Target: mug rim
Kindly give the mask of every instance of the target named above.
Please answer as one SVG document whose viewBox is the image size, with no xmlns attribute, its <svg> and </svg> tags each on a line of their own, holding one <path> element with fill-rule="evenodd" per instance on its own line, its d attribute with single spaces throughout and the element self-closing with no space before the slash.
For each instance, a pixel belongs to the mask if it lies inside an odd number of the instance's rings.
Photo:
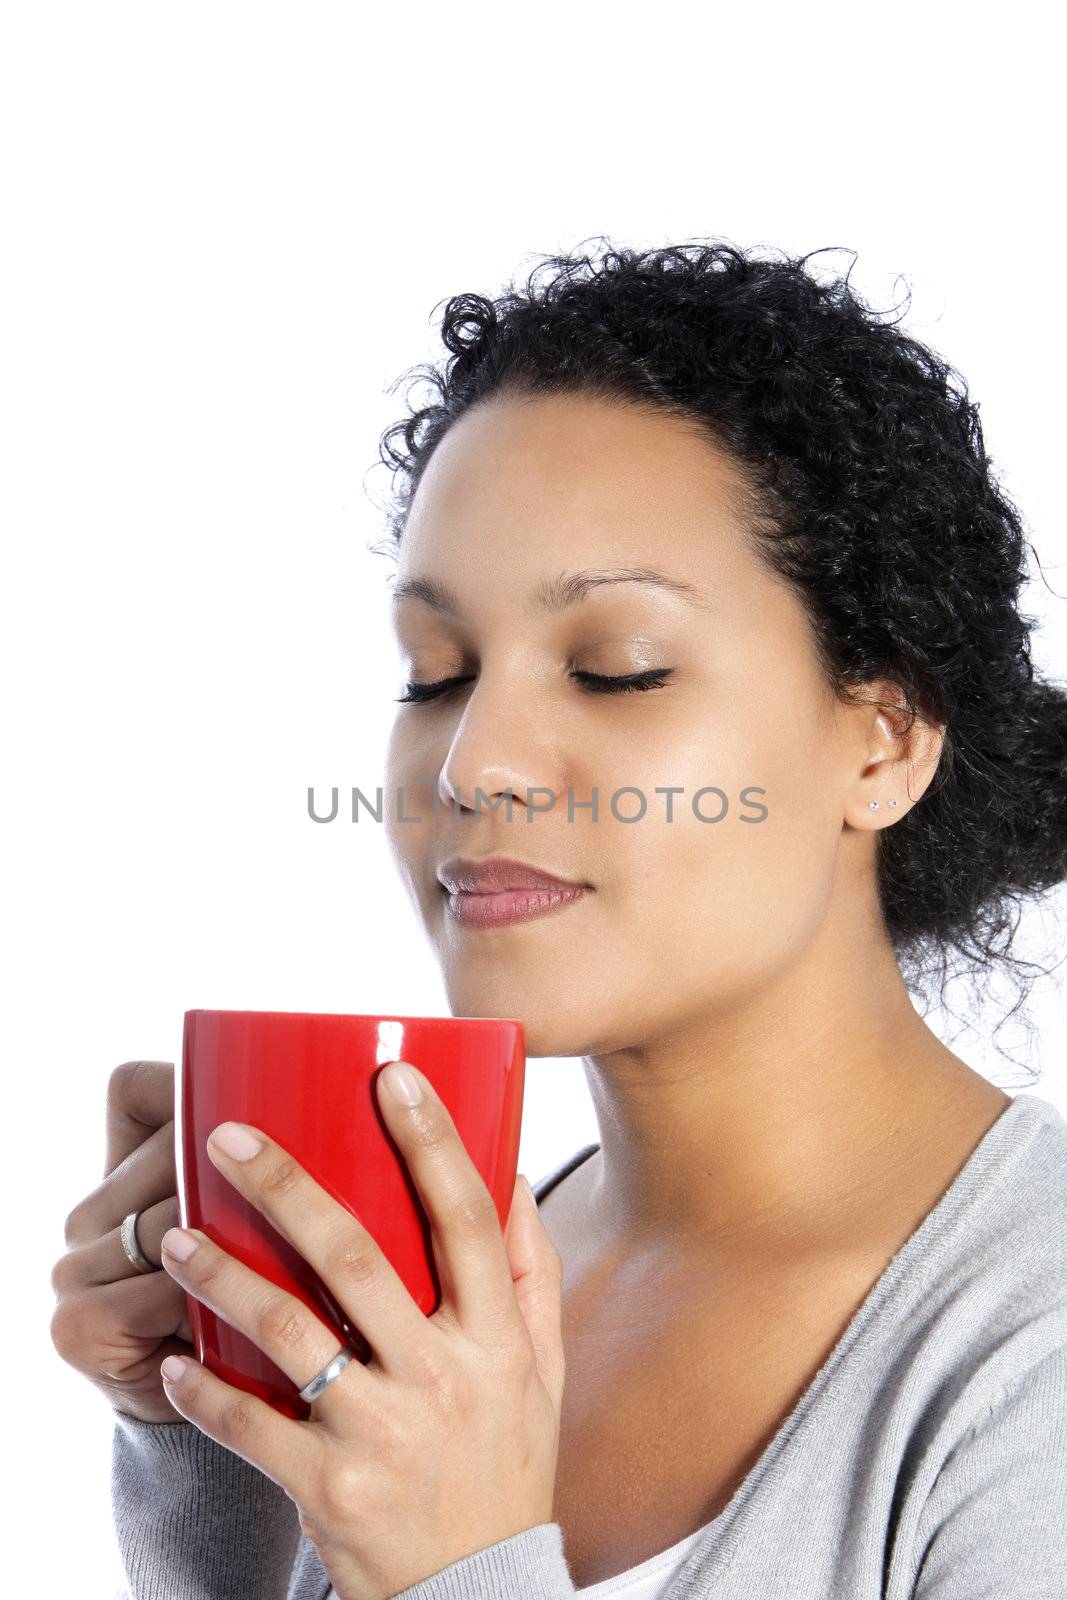
<svg viewBox="0 0 1067 1600">
<path fill-rule="evenodd" d="M 448 1027 L 473 1024 L 491 1027 L 523 1026 L 521 1019 L 488 1017 L 469 1017 L 422 1015 L 402 1015 L 395 1013 L 347 1013 L 209 1008 L 195 1008 L 184 1011 L 185 1018 L 205 1016 L 263 1018 L 296 1018 L 313 1021 L 317 1019 L 379 1023 L 386 1022 L 404 1024 L 413 1023 Z"/>
</svg>

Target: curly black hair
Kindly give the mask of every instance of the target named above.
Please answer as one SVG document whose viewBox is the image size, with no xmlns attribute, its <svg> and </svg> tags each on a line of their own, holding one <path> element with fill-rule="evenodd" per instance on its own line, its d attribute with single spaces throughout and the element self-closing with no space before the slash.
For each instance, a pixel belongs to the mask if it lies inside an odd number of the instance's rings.
<svg viewBox="0 0 1067 1600">
<path fill-rule="evenodd" d="M 512 280 L 496 299 L 463 292 L 445 302 L 440 338 L 451 355 L 442 368 L 421 364 L 400 377 L 428 381 L 434 398 L 382 433 L 378 455 L 392 473 L 387 549 L 395 554 L 422 474 L 439 441 L 462 413 L 489 396 L 579 393 L 614 399 L 687 419 L 740 466 L 749 496 L 746 512 L 756 548 L 803 602 L 827 680 L 841 700 L 855 699 L 873 679 L 888 679 L 900 692 L 904 731 L 919 714 L 946 724 L 939 771 L 917 805 L 877 834 L 877 882 L 884 921 L 906 981 L 914 988 L 939 969 L 943 1002 L 951 956 L 978 976 L 993 964 L 1033 967 L 1010 952 L 1023 898 L 1040 894 L 1067 878 L 1067 693 L 1034 675 L 1028 640 L 1035 621 L 1017 608 L 1028 575 L 1022 518 L 993 475 L 975 403 L 958 371 L 863 301 L 843 276 L 821 281 L 797 258 L 705 240 L 638 252 L 598 237 L 600 252 L 542 256 L 520 291 Z"/>
</svg>

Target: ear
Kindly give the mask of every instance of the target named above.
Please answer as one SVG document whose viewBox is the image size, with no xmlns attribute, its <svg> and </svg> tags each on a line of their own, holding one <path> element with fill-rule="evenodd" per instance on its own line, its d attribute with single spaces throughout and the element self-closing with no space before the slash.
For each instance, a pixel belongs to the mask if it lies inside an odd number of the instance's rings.
<svg viewBox="0 0 1067 1600">
<path fill-rule="evenodd" d="M 857 830 L 876 831 L 897 821 L 918 802 L 935 775 L 944 745 L 945 725 L 920 709 L 910 727 L 903 692 L 897 684 L 883 680 L 863 686 L 863 700 L 852 708 L 857 721 L 857 766 L 846 796 L 844 821 Z"/>
</svg>

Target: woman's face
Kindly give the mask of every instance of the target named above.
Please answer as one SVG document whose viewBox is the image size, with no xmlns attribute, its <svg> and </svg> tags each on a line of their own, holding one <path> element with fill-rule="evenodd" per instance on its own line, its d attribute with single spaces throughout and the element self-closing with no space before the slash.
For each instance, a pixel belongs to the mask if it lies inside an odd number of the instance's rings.
<svg viewBox="0 0 1067 1600">
<path fill-rule="evenodd" d="M 455 615 L 410 596 L 393 601 L 402 672 L 396 691 L 458 675 L 467 680 L 430 701 L 400 705 L 386 756 L 387 828 L 391 848 L 438 956 L 453 1014 L 514 1017 L 525 1022 L 528 1055 L 586 1055 L 663 1040 L 743 1001 L 803 954 L 824 920 L 842 840 L 843 798 L 856 753 L 821 673 L 801 604 L 754 556 L 735 503 L 739 480 L 729 460 L 675 419 L 587 396 L 495 399 L 464 415 L 440 443 L 417 490 L 400 548 L 396 584 L 427 580 L 451 592 Z M 436 869 L 451 857 L 506 856 L 592 887 L 575 901 L 538 917 L 502 926 L 472 927 L 457 921 Z M 597 584 L 565 604 L 539 605 L 538 589 L 580 573 L 653 568 L 691 593 L 635 581 Z M 574 673 L 623 675 L 671 668 L 659 688 L 610 694 L 586 688 Z M 510 790 L 512 813 L 487 807 Z"/>
</svg>

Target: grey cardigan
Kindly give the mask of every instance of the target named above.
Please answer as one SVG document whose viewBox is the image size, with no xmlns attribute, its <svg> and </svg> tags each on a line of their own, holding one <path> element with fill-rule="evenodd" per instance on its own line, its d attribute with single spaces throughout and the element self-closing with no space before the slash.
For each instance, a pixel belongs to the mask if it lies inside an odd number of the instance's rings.
<svg viewBox="0 0 1067 1600">
<path fill-rule="evenodd" d="M 1014 1097 L 937 1204 L 888 1264 L 824 1363 L 727 1505 L 705 1528 L 667 1590 L 665 1600 L 1059 1600 L 1067 1596 L 1067 1123 L 1051 1103 L 1027 1092 Z M 325 1600 L 330 1582 L 284 1490 L 189 1423 L 149 1424 L 115 1413 L 111 1500 L 127 1586 L 115 1600 Z M 567 1566 L 559 1523 L 538 1525 L 467 1556 L 403 1591 L 397 1600 L 557 1600 L 577 1594 Z M 589 1144 L 535 1185 L 537 1200 L 599 1146 Z"/>
</svg>

